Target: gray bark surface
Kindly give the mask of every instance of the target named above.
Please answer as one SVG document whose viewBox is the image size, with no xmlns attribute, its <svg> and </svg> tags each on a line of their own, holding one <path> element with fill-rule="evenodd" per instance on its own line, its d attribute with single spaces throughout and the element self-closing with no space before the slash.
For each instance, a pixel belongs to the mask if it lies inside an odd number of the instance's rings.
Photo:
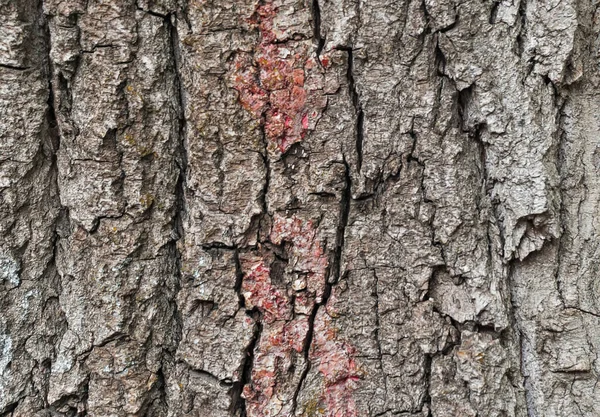
<svg viewBox="0 0 600 417">
<path fill-rule="evenodd" d="M 195 417 L 456 417 L 600 417 L 600 279 L 600 99 L 599 52 L 600 17 L 596 2 L 567 0 L 0 0 L 0 417 Z"/>
</svg>

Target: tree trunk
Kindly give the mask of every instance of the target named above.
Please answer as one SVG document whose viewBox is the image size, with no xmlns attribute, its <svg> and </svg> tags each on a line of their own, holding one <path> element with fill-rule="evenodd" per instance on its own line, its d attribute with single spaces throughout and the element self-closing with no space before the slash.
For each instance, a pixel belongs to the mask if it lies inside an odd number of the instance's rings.
<svg viewBox="0 0 600 417">
<path fill-rule="evenodd" d="M 596 2 L 517 0 L 0 0 L 0 416 L 337 417 L 600 416 L 597 356 L 600 350 L 600 232 L 600 131 L 599 20 Z"/>
</svg>

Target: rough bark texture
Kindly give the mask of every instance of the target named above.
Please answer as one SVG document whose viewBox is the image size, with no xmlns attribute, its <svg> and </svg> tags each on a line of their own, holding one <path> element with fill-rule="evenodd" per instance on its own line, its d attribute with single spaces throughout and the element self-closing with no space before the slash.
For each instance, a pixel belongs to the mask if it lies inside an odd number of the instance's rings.
<svg viewBox="0 0 600 417">
<path fill-rule="evenodd" d="M 600 18 L 596 2 L 575 0 L 0 0 L 0 417 L 102 416 L 197 417 L 393 417 L 509 417 L 600 416 L 598 379 L 600 342 L 600 103 L 599 48 Z"/>
</svg>

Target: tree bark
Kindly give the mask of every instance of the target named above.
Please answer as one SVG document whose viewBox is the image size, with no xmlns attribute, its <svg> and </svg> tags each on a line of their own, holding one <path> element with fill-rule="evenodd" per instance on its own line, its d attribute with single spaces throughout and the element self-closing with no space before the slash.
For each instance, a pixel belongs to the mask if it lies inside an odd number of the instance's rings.
<svg viewBox="0 0 600 417">
<path fill-rule="evenodd" d="M 305 417 L 600 416 L 598 379 L 600 342 L 599 227 L 600 135 L 599 16 L 596 2 L 519 0 L 0 0 L 0 417 L 102 416 Z"/>
</svg>

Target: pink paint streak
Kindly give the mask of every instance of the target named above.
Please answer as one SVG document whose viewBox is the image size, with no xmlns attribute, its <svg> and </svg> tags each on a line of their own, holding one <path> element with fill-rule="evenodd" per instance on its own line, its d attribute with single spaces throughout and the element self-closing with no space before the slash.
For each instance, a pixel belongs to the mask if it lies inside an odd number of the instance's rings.
<svg viewBox="0 0 600 417">
<path fill-rule="evenodd" d="M 259 30 L 259 42 L 256 47 L 253 61 L 245 54 L 238 54 L 234 63 L 233 78 L 234 88 L 238 91 L 240 104 L 256 118 L 264 118 L 265 132 L 267 138 L 279 152 L 285 153 L 291 145 L 304 139 L 311 122 L 315 123 L 326 103 L 321 91 L 308 88 L 305 83 L 307 72 L 319 70 L 310 54 L 310 49 L 307 43 L 292 41 L 277 43 L 277 30 L 274 26 L 274 19 L 280 11 L 271 2 L 266 2 L 256 8 L 255 14 L 247 21 Z"/>
<path fill-rule="evenodd" d="M 291 218 L 286 218 L 279 215 L 275 215 L 270 238 L 272 242 L 279 245 L 286 242 L 291 244 L 290 254 L 291 256 L 290 262 L 293 266 L 293 271 L 303 274 L 306 278 L 306 283 L 311 300 L 314 301 L 316 296 L 318 302 L 320 302 L 325 286 L 327 276 L 328 260 L 320 243 L 316 238 L 316 231 L 312 221 L 305 221 L 295 216 Z"/>
<path fill-rule="evenodd" d="M 290 320 L 292 312 L 288 297 L 285 292 L 275 287 L 271 284 L 270 273 L 270 268 L 266 266 L 264 260 L 258 257 L 245 257 L 242 265 L 248 268 L 242 283 L 242 288 L 243 294 L 247 308 L 251 309 L 255 307 L 263 314 L 264 322 L 271 323 L 277 320 Z"/>
<path fill-rule="evenodd" d="M 244 387 L 243 394 L 246 400 L 246 412 L 249 417 L 291 416 L 291 402 L 282 400 L 286 395 L 278 381 L 282 375 L 288 374 L 293 363 L 293 354 L 302 352 L 308 331 L 308 316 L 298 315 L 294 318 L 292 312 L 293 306 L 290 298 L 285 291 L 272 284 L 270 276 L 270 269 L 261 257 L 251 256 L 245 256 L 241 258 L 242 268 L 246 271 L 242 284 L 242 289 L 247 308 L 256 308 L 263 314 L 263 328 L 255 351 L 251 377 L 252 383 Z"/>
<path fill-rule="evenodd" d="M 305 278 L 305 291 L 295 292 L 276 286 L 271 279 L 270 260 L 272 256 L 267 253 L 261 256 L 247 255 L 240 258 L 244 275 L 242 290 L 248 308 L 257 308 L 263 316 L 263 328 L 255 352 L 250 384 L 246 385 L 243 392 L 246 402 L 246 410 L 249 417 L 291 416 L 292 399 L 295 386 L 286 382 L 294 363 L 294 358 L 303 351 L 309 329 L 309 315 L 323 296 L 327 277 L 328 259 L 319 240 L 313 223 L 294 216 L 289 219 L 275 214 L 269 240 L 278 245 L 285 243 L 289 259 L 288 270 Z M 356 352 L 350 344 L 340 339 L 332 323 L 329 313 L 333 307 L 319 308 L 314 325 L 314 337 L 309 358 L 314 363 L 318 363 L 318 370 L 322 374 L 325 388 L 319 401 L 326 410 L 326 417 L 354 417 L 358 416 L 352 395 L 358 384 L 359 374 L 354 357 Z M 333 296 L 330 301 L 336 301 Z"/>
<path fill-rule="evenodd" d="M 320 398 L 320 402 L 325 408 L 325 417 L 358 417 L 358 412 L 353 396 L 362 375 L 354 358 L 356 353 L 355 349 L 347 342 L 338 337 L 336 328 L 331 324 L 331 318 L 327 312 L 321 309 L 315 318 L 314 333 L 314 339 L 310 355 L 311 362 L 318 362 L 318 370 L 323 375 L 325 389 Z"/>
</svg>

